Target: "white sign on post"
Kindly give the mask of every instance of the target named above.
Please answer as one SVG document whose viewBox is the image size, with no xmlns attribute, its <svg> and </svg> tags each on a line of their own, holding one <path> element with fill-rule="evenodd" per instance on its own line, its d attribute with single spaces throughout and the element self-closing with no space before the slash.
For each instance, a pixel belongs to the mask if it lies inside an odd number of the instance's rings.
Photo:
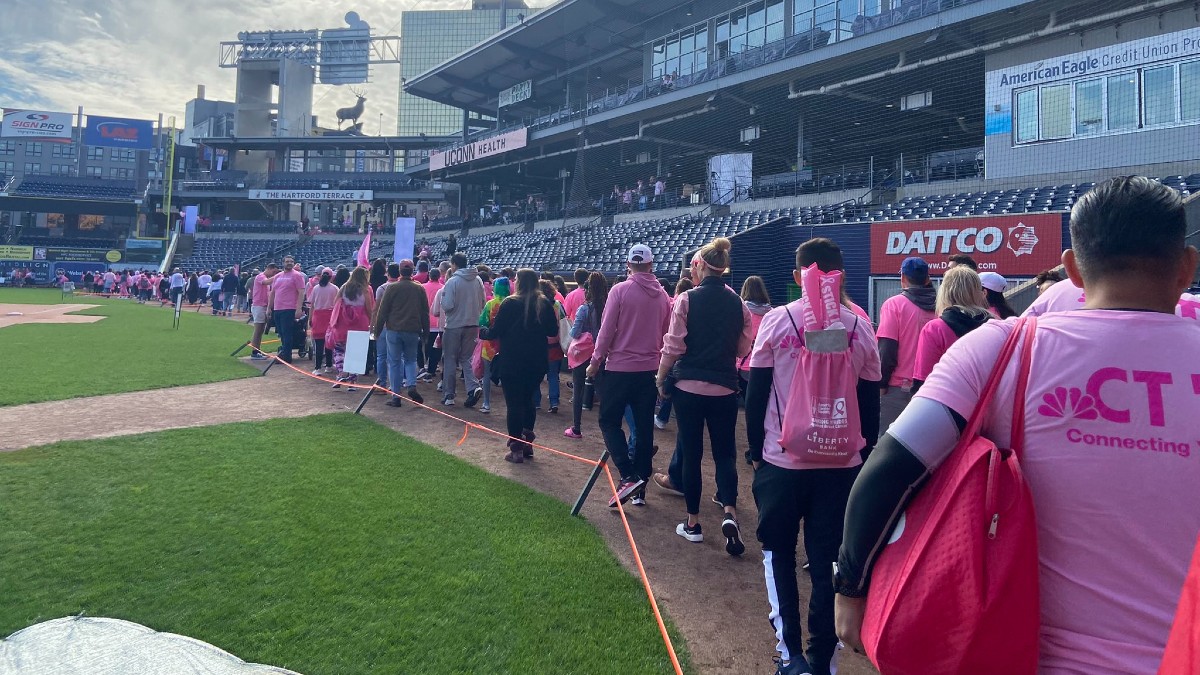
<svg viewBox="0 0 1200 675">
<path fill-rule="evenodd" d="M 413 258 L 414 254 L 416 218 L 407 217 L 399 217 L 395 219 L 395 239 L 393 260 L 397 262 L 407 258 Z"/>
<path fill-rule="evenodd" d="M 352 330 L 347 332 L 346 348 L 344 357 L 343 372 L 362 375 L 366 373 L 367 356 L 370 339 L 370 333 L 366 331 L 356 331 Z"/>
</svg>

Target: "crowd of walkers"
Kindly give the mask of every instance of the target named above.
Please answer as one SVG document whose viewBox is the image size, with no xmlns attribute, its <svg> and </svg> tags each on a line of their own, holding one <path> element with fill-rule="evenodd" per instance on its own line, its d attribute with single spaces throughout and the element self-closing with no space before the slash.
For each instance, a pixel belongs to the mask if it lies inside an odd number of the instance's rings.
<svg viewBox="0 0 1200 675">
<path fill-rule="evenodd" d="M 903 513 L 976 434 L 1002 448 L 1015 448 L 1036 507 L 1037 583 L 1011 592 L 1036 595 L 1040 627 L 1030 651 L 1040 673 L 1153 673 L 1161 660 L 1200 525 L 1200 474 L 1192 415 L 1200 388 L 1200 300 L 1186 293 L 1197 268 L 1197 250 L 1185 245 L 1184 211 L 1177 193 L 1145 178 L 1116 178 L 1081 197 L 1070 217 L 1072 248 L 1063 254 L 1065 272 L 1038 276 L 1038 298 L 1021 319 L 1005 297 L 1008 280 L 957 254 L 936 288 L 927 260 L 912 256 L 899 266 L 903 292 L 881 304 L 878 326 L 847 294 L 842 249 L 831 239 L 816 238 L 799 245 L 789 280 L 802 289 L 800 299 L 774 307 L 763 279 L 750 276 L 738 290 L 724 281 L 736 253 L 723 237 L 702 246 L 671 291 L 653 275 L 654 250 L 638 243 L 626 253 L 626 272 L 613 285 L 602 273 L 577 269 L 572 290 L 561 277 L 529 270 L 474 268 L 460 252 L 438 266 L 421 259 L 301 274 L 290 257 L 248 280 L 256 355 L 269 320 L 281 334 L 280 359 L 305 343 L 296 317 L 310 317 L 316 373 L 337 372 L 338 387 L 358 384 L 344 362 L 348 332 L 368 331 L 375 346 L 366 368 L 394 393 L 388 405 L 424 401 L 416 385 L 437 381 L 441 406 L 455 406 L 461 386 L 466 405 L 490 413 L 494 387 L 502 390 L 507 412 L 505 459 L 516 464 L 532 459 L 539 412 L 558 413 L 561 369 L 569 370 L 571 418 L 564 437 L 583 438 L 583 413 L 597 408 L 599 433 L 621 479 L 609 504 L 647 505 L 647 482 L 682 499 L 683 512 L 674 533 L 691 543 L 704 541 L 702 464 L 706 444 L 715 470 L 720 535 L 730 556 L 745 553 L 739 510 L 739 464 L 750 465 L 770 613 L 782 675 L 833 674 L 841 647 L 861 649 L 877 563 L 904 530 Z M 655 472 L 655 430 L 664 428 L 674 413 L 678 434 L 666 471 Z M 943 537 L 982 540 L 1011 525 L 991 520 L 991 527 L 944 532 Z M 1029 326 L 1020 338 L 1026 358 L 1002 358 L 1002 350 L 1018 325 Z M 799 573 L 811 584 L 807 612 L 801 612 Z M 739 421 L 744 424 L 745 457 L 737 454 Z"/>
</svg>

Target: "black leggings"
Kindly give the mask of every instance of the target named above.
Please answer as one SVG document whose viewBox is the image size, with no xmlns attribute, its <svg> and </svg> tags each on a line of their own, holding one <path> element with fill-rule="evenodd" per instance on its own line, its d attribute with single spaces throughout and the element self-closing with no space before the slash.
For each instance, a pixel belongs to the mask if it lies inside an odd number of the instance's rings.
<svg viewBox="0 0 1200 675">
<path fill-rule="evenodd" d="M 699 395 L 677 389 L 673 396 L 677 424 L 678 442 L 682 452 L 683 467 L 682 476 L 687 512 L 692 515 L 698 514 L 701 494 L 701 474 L 700 467 L 704 443 L 704 430 L 707 425 L 719 493 L 724 506 L 736 507 L 738 486 L 736 462 L 736 443 L 735 428 L 738 416 L 737 394 L 718 396 Z"/>
<path fill-rule="evenodd" d="M 533 431 L 536 419 L 536 408 L 533 403 L 534 394 L 538 389 L 545 374 L 532 375 L 524 371 L 512 376 L 510 368 L 502 378 L 502 386 L 507 412 L 507 432 L 509 436 L 516 438 L 524 438 L 524 431 Z"/>
<path fill-rule="evenodd" d="M 430 331 L 427 335 L 425 348 L 426 372 L 431 375 L 435 374 L 442 354 L 442 348 L 434 346 L 436 339 L 441 336 L 441 332 Z"/>
<path fill-rule="evenodd" d="M 326 361 L 326 367 L 333 368 L 333 356 L 332 349 L 326 352 L 325 345 L 325 340 L 322 338 L 314 338 L 314 368 L 321 368 L 323 357 Z"/>
</svg>

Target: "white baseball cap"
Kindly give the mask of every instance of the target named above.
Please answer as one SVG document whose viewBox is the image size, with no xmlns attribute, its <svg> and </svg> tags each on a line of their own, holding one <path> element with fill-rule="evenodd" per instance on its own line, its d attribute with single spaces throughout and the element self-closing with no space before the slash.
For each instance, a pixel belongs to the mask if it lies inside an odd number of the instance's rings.
<svg viewBox="0 0 1200 675">
<path fill-rule="evenodd" d="M 629 251 L 626 262 L 638 264 L 653 262 L 653 254 L 650 248 L 643 244 L 635 244 Z"/>
<path fill-rule="evenodd" d="M 1004 292 L 1007 288 L 1007 280 L 1000 274 L 993 272 L 982 272 L 980 276 L 983 288 L 997 292 Z"/>
</svg>

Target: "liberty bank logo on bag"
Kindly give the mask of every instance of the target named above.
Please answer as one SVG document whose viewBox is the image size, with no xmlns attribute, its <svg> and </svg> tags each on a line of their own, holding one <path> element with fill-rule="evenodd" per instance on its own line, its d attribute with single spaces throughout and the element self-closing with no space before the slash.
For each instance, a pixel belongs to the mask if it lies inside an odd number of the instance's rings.
<svg viewBox="0 0 1200 675">
<path fill-rule="evenodd" d="M 1200 374 L 1193 374 L 1179 382 L 1174 373 L 1162 371 L 1132 370 L 1116 367 L 1102 367 L 1093 372 L 1083 388 L 1059 386 L 1042 395 L 1036 411 L 1040 416 L 1063 421 L 1054 425 L 1056 429 L 1065 427 L 1066 443 L 1103 448 L 1112 448 L 1151 453 L 1173 454 L 1184 459 L 1191 456 L 1193 442 L 1200 446 L 1200 440 L 1179 436 L 1179 419 L 1175 419 L 1176 429 L 1167 429 L 1168 413 L 1175 417 L 1186 414 L 1180 405 L 1167 406 L 1167 400 L 1179 402 L 1181 396 L 1200 396 Z"/>
</svg>

